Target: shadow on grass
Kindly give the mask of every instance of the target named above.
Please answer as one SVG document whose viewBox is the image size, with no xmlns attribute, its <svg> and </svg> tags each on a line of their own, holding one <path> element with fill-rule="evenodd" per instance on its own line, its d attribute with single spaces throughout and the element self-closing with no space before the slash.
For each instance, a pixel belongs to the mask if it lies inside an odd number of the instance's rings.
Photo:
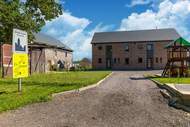
<svg viewBox="0 0 190 127">
<path fill-rule="evenodd" d="M 79 85 L 80 86 L 84 84 L 79 82 L 78 83 L 76 82 L 71 83 L 73 82 L 63 82 L 65 83 L 57 82 L 47 82 L 49 83 L 45 82 L 43 82 L 31 81 L 33 82 L 29 81 L 22 81 L 22 84 L 25 86 L 68 86 Z M 6 81 L 0 81 L 0 84 L 5 85 L 11 85 L 18 84 L 18 82 L 17 81 L 13 81 L 12 79 L 12 81 L 8 80 Z"/>
<path fill-rule="evenodd" d="M 148 78 L 146 77 L 130 77 L 131 80 L 148 80 Z"/>
<path fill-rule="evenodd" d="M 80 83 L 61 83 L 55 82 L 47 83 L 33 82 L 29 82 L 25 81 L 22 83 L 26 86 L 40 86 L 44 87 L 42 86 L 47 87 L 45 86 L 49 87 L 53 86 L 51 87 L 59 86 L 57 87 L 71 86 L 78 86 L 76 85 L 80 86 L 84 84 Z"/>
<path fill-rule="evenodd" d="M 11 80 L 0 80 L 0 85 L 11 85 L 19 83 L 17 82 L 19 81 Z"/>
</svg>

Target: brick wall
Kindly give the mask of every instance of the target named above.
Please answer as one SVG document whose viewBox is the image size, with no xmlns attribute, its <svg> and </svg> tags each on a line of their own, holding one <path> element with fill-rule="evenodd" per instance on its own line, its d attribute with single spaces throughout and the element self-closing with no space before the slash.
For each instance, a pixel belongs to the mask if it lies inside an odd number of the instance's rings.
<svg viewBox="0 0 190 127">
<path fill-rule="evenodd" d="M 112 45 L 112 69 L 135 69 L 139 70 L 143 69 L 147 69 L 147 44 L 153 44 L 153 69 L 162 69 L 165 67 L 167 60 L 167 50 L 163 47 L 169 43 L 170 42 L 165 42 L 161 41 L 163 42 L 139 42 L 135 43 L 135 42 L 124 43 L 120 43 L 100 44 L 92 44 L 92 65 L 94 69 L 106 69 L 106 46 L 108 45 Z M 129 51 L 125 51 L 125 48 L 126 44 L 128 45 L 129 49 Z M 100 58 L 102 59 L 102 63 L 98 63 L 98 59 Z M 127 58 L 129 59 L 129 63 L 127 65 L 125 59 Z M 139 63 L 138 59 L 141 58 L 142 58 L 142 63 Z M 97 48 L 101 46 L 102 47 L 101 51 L 99 48 Z M 156 62 L 156 57 L 159 60 L 157 61 Z M 117 60 L 120 59 L 120 62 Z M 116 63 L 115 61 L 114 59 L 116 59 Z"/>
<path fill-rule="evenodd" d="M 138 44 L 136 43 L 128 43 L 129 51 L 125 51 L 125 48 L 126 44 L 124 43 L 118 43 L 120 44 L 115 43 L 113 45 L 112 43 L 113 51 L 113 59 L 116 59 L 116 63 L 115 64 L 113 60 L 114 65 L 113 63 L 113 69 L 144 69 L 146 66 L 146 62 L 144 61 L 146 57 L 146 49 L 144 48 L 143 49 L 139 50 L 137 47 Z M 143 58 L 143 62 L 142 63 L 138 63 L 138 58 Z M 126 58 L 130 59 L 129 60 L 129 64 L 126 64 L 125 61 Z M 141 43 L 142 46 L 143 44 L 143 47 L 145 47 L 145 43 Z M 117 61 L 118 57 L 120 60 L 120 62 Z"/>
<path fill-rule="evenodd" d="M 161 43 L 155 43 L 154 46 L 155 44 L 154 55 L 154 64 L 153 62 L 154 66 L 154 69 L 163 69 L 165 66 L 167 62 L 167 50 L 163 48 L 170 42 L 163 42 Z"/>
<path fill-rule="evenodd" d="M 92 48 L 92 67 L 95 69 L 105 69 L 106 67 L 106 63 L 105 48 L 105 44 L 98 45 L 94 45 L 93 43 Z M 102 59 L 102 63 L 98 63 L 98 59 L 101 58 Z M 102 50 L 100 50 L 99 51 L 98 46 L 102 46 Z"/>
<path fill-rule="evenodd" d="M 2 48 L 1 52 L 2 50 L 3 64 L 3 74 L 5 77 L 8 76 L 12 76 L 12 45 L 8 44 L 3 44 Z"/>
</svg>

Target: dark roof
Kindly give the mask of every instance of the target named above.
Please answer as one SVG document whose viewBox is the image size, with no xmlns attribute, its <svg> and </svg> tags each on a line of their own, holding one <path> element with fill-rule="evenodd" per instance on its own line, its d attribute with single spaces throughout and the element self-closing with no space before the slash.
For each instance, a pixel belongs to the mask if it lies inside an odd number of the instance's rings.
<svg viewBox="0 0 190 127">
<path fill-rule="evenodd" d="M 42 33 L 39 33 L 34 35 L 35 36 L 34 43 L 36 44 L 40 44 L 54 47 L 63 49 L 71 51 L 73 51 L 71 48 L 64 44 L 60 41 L 48 35 L 46 35 Z"/>
<path fill-rule="evenodd" d="M 105 32 L 95 33 L 94 35 L 91 43 L 103 43 L 120 42 L 136 42 L 159 41 L 171 41 L 175 40 L 180 37 L 180 36 L 176 30 L 172 28 L 167 28 L 169 29 L 159 29 L 145 30 L 127 31 L 123 31 L 109 32 Z"/>
</svg>

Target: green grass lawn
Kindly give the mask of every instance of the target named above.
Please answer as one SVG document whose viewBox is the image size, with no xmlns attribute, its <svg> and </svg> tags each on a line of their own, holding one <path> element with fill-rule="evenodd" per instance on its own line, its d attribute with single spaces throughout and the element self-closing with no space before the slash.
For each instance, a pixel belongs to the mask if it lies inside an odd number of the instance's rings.
<svg viewBox="0 0 190 127">
<path fill-rule="evenodd" d="M 165 83 L 170 83 L 183 84 L 190 84 L 190 78 L 169 78 L 155 77 L 150 77 L 153 79 L 159 82 L 164 84 Z"/>
<path fill-rule="evenodd" d="M 22 80 L 22 91 L 23 89 L 21 96 L 17 91 L 17 86 L 18 80 L 10 78 L 6 79 L 0 79 L 0 112 L 12 109 L 36 102 L 40 102 L 47 101 L 51 99 L 51 95 L 54 93 L 76 89 L 89 85 L 96 83 L 100 80 L 105 77 L 110 73 L 112 72 L 108 71 L 90 71 L 88 72 L 64 72 L 60 73 L 40 74 L 36 74 Z"/>
</svg>

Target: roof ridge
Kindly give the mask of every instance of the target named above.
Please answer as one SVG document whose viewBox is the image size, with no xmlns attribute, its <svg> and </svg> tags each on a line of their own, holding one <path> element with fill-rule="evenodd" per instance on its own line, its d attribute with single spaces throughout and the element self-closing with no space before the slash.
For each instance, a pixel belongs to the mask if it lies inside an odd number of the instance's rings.
<svg viewBox="0 0 190 127">
<path fill-rule="evenodd" d="M 149 31 L 162 30 L 175 30 L 176 32 L 176 29 L 174 28 L 161 28 L 157 29 L 146 29 L 132 30 L 123 30 L 119 31 L 121 30 L 115 31 L 111 31 L 99 32 L 95 32 L 95 34 L 104 33 L 115 33 L 128 32 L 136 32 L 140 31 L 138 32 L 143 31 Z"/>
<path fill-rule="evenodd" d="M 60 48 L 63 48 L 64 49 L 73 51 L 71 48 L 64 43 L 58 39 L 57 39 L 50 35 L 43 33 L 40 32 L 35 34 L 35 39 L 36 43 L 41 43 L 53 46 Z"/>
<path fill-rule="evenodd" d="M 95 33 L 94 35 L 91 43 L 101 43 L 122 42 L 134 42 L 151 41 L 166 41 L 164 40 L 170 41 L 174 40 L 179 37 L 180 37 L 180 34 L 173 28 L 165 28 L 161 29 L 153 29 L 141 30 L 125 31 L 121 31 L 107 32 L 103 32 Z"/>
</svg>

